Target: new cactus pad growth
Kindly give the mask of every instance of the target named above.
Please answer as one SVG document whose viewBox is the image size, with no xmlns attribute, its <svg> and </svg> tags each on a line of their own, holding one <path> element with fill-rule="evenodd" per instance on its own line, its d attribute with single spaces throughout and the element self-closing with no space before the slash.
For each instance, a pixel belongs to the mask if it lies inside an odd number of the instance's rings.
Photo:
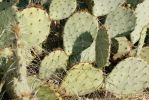
<svg viewBox="0 0 149 100">
<path fill-rule="evenodd" d="M 0 0 L 0 99 L 5 100 L 106 100 L 148 100 L 149 94 L 149 56 L 148 58 L 149 50 L 148 43 L 149 37 L 148 33 L 149 33 L 149 0 Z"/>
</svg>

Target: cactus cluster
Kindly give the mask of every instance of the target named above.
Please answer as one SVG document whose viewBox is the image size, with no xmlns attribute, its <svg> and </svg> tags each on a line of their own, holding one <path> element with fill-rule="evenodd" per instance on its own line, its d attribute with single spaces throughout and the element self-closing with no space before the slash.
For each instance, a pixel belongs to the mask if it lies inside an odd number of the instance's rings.
<svg viewBox="0 0 149 100">
<path fill-rule="evenodd" d="M 138 100 L 142 99 L 149 100 L 149 56 L 148 58 L 149 50 L 148 36 L 149 20 L 149 0 L 0 0 L 0 99 L 5 100 L 89 100 L 87 99 L 96 100 L 120 100 L 133 99 Z"/>
</svg>

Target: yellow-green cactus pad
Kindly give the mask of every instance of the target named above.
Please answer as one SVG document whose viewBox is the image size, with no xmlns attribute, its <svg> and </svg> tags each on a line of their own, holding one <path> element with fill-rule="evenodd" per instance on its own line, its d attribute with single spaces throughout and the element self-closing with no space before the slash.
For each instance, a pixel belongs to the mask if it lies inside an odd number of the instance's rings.
<svg viewBox="0 0 149 100">
<path fill-rule="evenodd" d="M 20 11 L 17 13 L 18 19 L 19 24 L 18 25 L 20 30 L 19 33 L 19 38 L 20 38 L 27 42 L 28 46 L 30 47 L 40 45 L 47 37 L 49 33 L 50 29 L 50 25 L 51 21 L 49 19 L 47 12 L 46 12 L 43 10 L 39 8 L 33 7 L 29 7 L 31 8 L 27 8 L 22 11 Z"/>
<path fill-rule="evenodd" d="M 51 0 L 51 1 L 49 9 L 49 14 L 51 19 L 55 20 L 59 20 L 64 19 L 70 16 L 75 10 L 77 6 L 77 0 Z"/>
<path fill-rule="evenodd" d="M 149 62 L 149 55 L 148 57 L 149 53 L 149 47 L 147 46 L 148 47 L 143 47 L 140 54 L 140 57 L 146 61 L 148 64 Z"/>
<path fill-rule="evenodd" d="M 116 66 L 109 75 L 106 80 L 106 90 L 111 92 L 118 96 L 126 95 L 129 96 L 141 93 L 142 91 L 143 93 L 144 87 L 145 89 L 147 85 L 149 82 L 149 65 L 143 60 L 139 58 L 131 57 L 129 58 L 128 58 L 122 61 L 118 64 Z"/>
<path fill-rule="evenodd" d="M 95 91 L 101 87 L 102 86 L 103 78 L 103 72 L 99 69 L 93 68 L 95 67 L 91 64 L 87 63 L 80 63 L 78 64 L 73 66 L 72 69 L 69 70 L 67 74 L 63 80 L 60 88 L 64 89 L 66 91 L 65 94 L 65 95 L 70 96 L 78 95 L 76 96 L 78 96 L 87 94 Z"/>
<path fill-rule="evenodd" d="M 149 47 L 147 46 L 148 47 L 143 47 L 139 56 L 141 57 L 139 58 L 141 58 L 147 62 L 149 65 L 149 55 L 148 57 L 149 51 Z M 137 49 L 135 49 L 130 52 L 130 56 L 135 56 L 137 51 Z"/>
<path fill-rule="evenodd" d="M 49 56 L 48 54 L 42 61 L 39 69 L 39 77 L 42 79 L 49 79 L 50 78 L 53 73 L 54 75 L 54 72 L 58 69 L 62 69 L 66 70 L 68 57 L 64 51 L 60 50 L 55 50 L 57 51 L 54 51 L 50 53 L 49 52 Z"/>
<path fill-rule="evenodd" d="M 63 34 L 64 42 L 64 48 L 65 50 L 68 55 L 75 54 L 82 52 L 84 50 L 89 47 L 95 38 L 97 34 L 98 30 L 98 22 L 97 18 L 91 15 L 87 12 L 78 12 L 76 13 L 68 19 L 64 28 L 64 36 Z"/>
</svg>

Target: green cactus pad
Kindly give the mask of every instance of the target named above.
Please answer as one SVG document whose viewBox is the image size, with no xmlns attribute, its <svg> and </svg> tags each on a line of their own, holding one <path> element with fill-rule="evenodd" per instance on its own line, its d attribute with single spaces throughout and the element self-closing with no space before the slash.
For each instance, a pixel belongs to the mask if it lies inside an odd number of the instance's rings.
<svg viewBox="0 0 149 100">
<path fill-rule="evenodd" d="M 124 0 L 92 0 L 94 4 L 92 10 L 93 14 L 96 16 L 101 16 L 105 15 L 114 10 L 120 5 L 124 3 L 126 1 Z"/>
<path fill-rule="evenodd" d="M 33 90 L 33 93 L 35 97 L 39 100 L 56 100 L 59 98 L 56 96 L 56 92 L 49 88 L 51 87 L 49 86 L 40 80 L 35 76 L 28 76 L 28 83 Z"/>
<path fill-rule="evenodd" d="M 49 11 L 50 18 L 54 20 L 59 20 L 64 19 L 70 16 L 75 10 L 77 6 L 77 1 L 75 0 L 52 0 L 50 4 Z"/>
<path fill-rule="evenodd" d="M 2 0 L 0 3 L 0 11 L 7 9 L 11 7 L 17 3 L 19 1 L 17 0 Z"/>
<path fill-rule="evenodd" d="M 113 39 L 112 42 L 112 47 L 110 48 L 112 48 L 111 52 L 114 54 L 113 59 L 115 60 L 124 56 L 130 52 L 131 48 L 131 44 L 126 37 L 117 37 Z"/>
<path fill-rule="evenodd" d="M 70 55 L 73 53 L 76 54 L 81 52 L 91 45 L 91 44 L 95 38 L 98 31 L 98 22 L 97 18 L 91 15 L 87 12 L 79 12 L 75 13 L 72 17 L 70 17 L 66 23 L 65 27 L 64 28 L 64 36 L 63 34 L 64 40 L 64 48 L 67 54 Z"/>
<path fill-rule="evenodd" d="M 121 95 L 127 96 L 131 96 L 136 94 L 140 94 L 138 93 L 143 92 L 144 88 L 146 88 L 146 86 L 149 82 L 149 72 L 148 74 L 149 70 L 149 65 L 143 60 L 139 58 L 129 57 L 131 58 L 128 58 L 122 61 L 115 67 L 107 78 L 106 81 L 106 90 L 111 92 L 118 96 L 123 96 Z"/>
<path fill-rule="evenodd" d="M 62 69 L 66 70 L 68 57 L 65 52 L 60 50 L 57 50 L 52 52 L 42 60 L 39 71 L 39 77 L 42 79 L 49 79 L 50 78 L 53 73 L 54 75 L 54 72 L 58 69 Z"/>
<path fill-rule="evenodd" d="M 130 34 L 130 30 L 131 31 L 134 29 L 135 25 L 135 19 L 136 19 L 134 14 L 132 10 L 128 8 L 120 7 L 118 7 L 118 8 L 107 15 L 107 18 L 105 24 L 107 26 L 108 32 L 111 36 L 111 38 L 119 35 L 126 35 Z"/>
<path fill-rule="evenodd" d="M 131 34 L 131 41 L 134 45 L 140 38 L 140 35 L 144 27 L 147 27 L 145 26 L 149 24 L 149 11 L 148 13 L 149 7 L 149 0 L 144 0 L 142 3 L 138 4 L 138 5 L 135 11 L 136 17 L 137 17 L 135 29 L 134 30 Z"/>
<path fill-rule="evenodd" d="M 1 11 L 0 12 L 0 49 L 2 49 L 8 47 L 15 47 L 16 46 L 15 43 L 16 39 L 15 35 L 12 31 L 11 29 L 12 25 L 16 23 L 15 12 L 15 10 L 11 8 Z"/>
<path fill-rule="evenodd" d="M 82 52 L 80 55 L 81 57 L 80 62 L 86 62 L 91 63 L 95 62 L 95 41 L 91 44 L 92 45 L 83 51 Z"/>
<path fill-rule="evenodd" d="M 95 67 L 91 64 L 87 63 L 79 63 L 78 65 L 74 65 L 67 74 L 63 80 L 63 81 L 60 88 L 64 89 L 66 91 L 65 95 L 70 96 L 77 95 L 81 96 L 79 95 L 84 95 L 95 91 L 101 87 L 103 79 L 103 74 L 101 70 L 99 69 L 93 68 Z"/>
<path fill-rule="evenodd" d="M 18 19 L 19 24 L 18 25 L 20 29 L 20 30 L 18 34 L 20 38 L 27 42 L 27 43 L 29 47 L 41 45 L 41 44 L 47 37 L 49 33 L 50 29 L 50 25 L 51 21 L 50 21 L 47 13 L 43 10 L 39 8 L 31 7 L 29 8 L 27 8 L 22 11 L 20 11 L 17 13 Z"/>
<path fill-rule="evenodd" d="M 95 48 L 96 54 L 96 60 L 97 66 L 101 68 L 102 67 L 106 66 L 109 62 L 110 52 L 111 43 L 109 34 L 108 34 L 106 29 L 103 27 L 101 27 L 98 33 L 96 40 Z"/>
</svg>

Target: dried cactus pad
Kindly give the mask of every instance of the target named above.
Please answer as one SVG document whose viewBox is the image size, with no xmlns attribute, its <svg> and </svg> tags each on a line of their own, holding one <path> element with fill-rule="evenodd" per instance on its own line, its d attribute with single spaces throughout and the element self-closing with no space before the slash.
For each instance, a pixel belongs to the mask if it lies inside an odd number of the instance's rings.
<svg viewBox="0 0 149 100">
<path fill-rule="evenodd" d="M 0 12 L 0 48 L 2 49 L 8 47 L 15 47 L 15 42 L 16 38 L 14 33 L 12 32 L 11 27 L 14 23 L 15 25 L 16 20 L 15 15 L 15 10 L 11 8 L 1 11 Z"/>
<path fill-rule="evenodd" d="M 31 7 L 29 8 L 27 8 L 22 11 L 21 11 L 17 13 L 19 25 L 18 25 L 20 29 L 19 36 L 20 34 L 20 38 L 27 42 L 30 47 L 37 45 L 40 45 L 47 37 L 49 33 L 50 27 L 50 25 L 51 21 L 50 21 L 47 13 L 43 10 L 39 8 Z"/>
<path fill-rule="evenodd" d="M 116 9 L 107 15 L 107 18 L 105 24 L 108 28 L 108 32 L 111 36 L 111 38 L 119 35 L 129 35 L 130 31 L 132 31 L 134 29 L 135 25 L 135 23 L 136 19 L 134 14 L 132 10 L 128 8 L 121 7 L 117 7 L 117 9 Z"/>
<path fill-rule="evenodd" d="M 137 17 L 135 29 L 134 30 L 131 34 L 131 40 L 134 45 L 138 40 L 139 40 L 141 35 L 140 35 L 143 29 L 146 25 L 149 25 L 149 18 L 148 20 L 149 16 L 149 11 L 148 13 L 149 7 L 149 0 L 144 0 L 142 3 L 138 4 L 138 5 L 135 11 L 136 17 Z"/>
<path fill-rule="evenodd" d="M 98 31 L 98 22 L 97 18 L 91 15 L 87 12 L 78 12 L 76 13 L 68 19 L 64 28 L 64 36 L 63 34 L 64 42 L 64 46 L 65 52 L 69 55 L 73 54 L 72 53 L 76 54 L 79 53 L 84 50 L 91 45 L 91 44 L 95 38 Z"/>
<path fill-rule="evenodd" d="M 105 15 L 114 10 L 121 4 L 125 2 L 125 0 L 93 0 L 94 4 L 93 8 L 92 11 L 93 9 L 93 14 L 96 16 L 101 16 Z"/>
<path fill-rule="evenodd" d="M 66 70 L 68 57 L 65 52 L 60 50 L 57 50 L 52 52 L 42 60 L 39 71 L 39 77 L 42 79 L 49 79 L 50 78 L 53 73 L 54 75 L 54 72 L 58 69 L 62 69 Z"/>
<path fill-rule="evenodd" d="M 72 69 L 70 69 L 62 82 L 61 87 L 63 89 L 67 92 L 64 94 L 68 96 L 79 95 L 84 95 L 95 91 L 100 88 L 103 80 L 103 78 L 102 74 L 103 74 L 101 70 L 94 68 L 95 67 L 91 64 L 87 63 L 80 63 L 76 65 L 74 65 Z"/>
<path fill-rule="evenodd" d="M 77 6 L 77 1 L 75 0 L 51 0 L 51 1 L 49 9 L 49 14 L 51 19 L 55 20 L 59 20 L 64 19 L 70 16 L 75 10 Z"/>
<path fill-rule="evenodd" d="M 120 62 L 113 70 L 107 78 L 106 81 L 106 90 L 111 92 L 115 94 L 116 95 L 128 95 L 126 96 L 130 95 L 139 94 L 137 93 L 143 92 L 143 90 L 149 82 L 149 65 L 143 60 L 139 58 L 131 57 L 129 58 L 128 58 Z"/>
<path fill-rule="evenodd" d="M 109 62 L 110 53 L 111 43 L 109 34 L 108 34 L 106 29 L 103 27 L 101 27 L 98 33 L 96 40 L 95 46 L 96 56 L 96 60 L 97 66 L 101 68 L 107 65 Z"/>
</svg>

